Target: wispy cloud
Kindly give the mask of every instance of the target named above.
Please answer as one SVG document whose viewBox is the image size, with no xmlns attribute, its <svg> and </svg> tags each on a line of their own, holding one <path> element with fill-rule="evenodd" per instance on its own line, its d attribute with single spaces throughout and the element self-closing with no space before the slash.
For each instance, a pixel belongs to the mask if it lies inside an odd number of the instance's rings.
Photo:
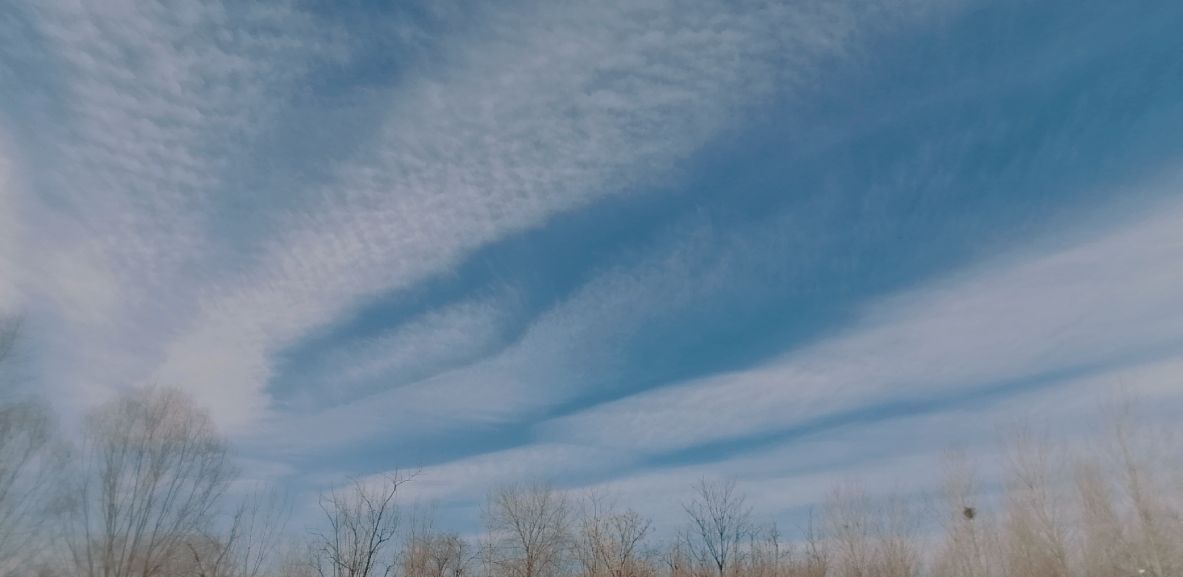
<svg viewBox="0 0 1183 577">
<path fill-rule="evenodd" d="M 1128 362 L 1139 355 L 1168 353 L 1183 342 L 1183 319 L 1162 313 L 1183 306 L 1183 280 L 1168 265 L 1183 258 L 1183 236 L 1176 225 L 1183 209 L 1174 204 L 1158 208 L 1146 219 L 1094 239 L 1058 246 L 1045 244 L 1041 252 L 1000 258 L 950 276 L 942 282 L 899 294 L 870 307 L 860 321 L 840 335 L 790 353 L 773 362 L 749 370 L 711 376 L 663 389 L 650 391 L 551 422 L 544 429 L 565 440 L 659 452 L 791 428 L 823 416 L 900 399 L 915 399 L 1001 385 L 1023 379 L 1050 378 L 1061 372 Z M 1170 179 L 1148 185 L 1168 189 L 1179 185 Z"/>
<path fill-rule="evenodd" d="M 904 442 L 926 429 L 948 427 L 973 444 L 987 437 L 985 425 L 957 426 L 963 401 L 981 400 L 984 421 L 1020 406 L 1038 406 L 1050 419 L 1084 414 L 1115 379 L 1174 406 L 1183 318 L 1183 278 L 1169 265 L 1183 260 L 1183 206 L 1174 200 L 1145 208 L 1143 200 L 1175 197 L 1179 174 L 1132 183 L 1127 199 L 1107 180 L 1101 193 L 1064 192 L 1093 177 L 1117 180 L 1155 168 L 1176 151 L 1165 135 L 1178 114 L 1169 90 L 1138 90 L 1165 75 L 1153 61 L 1167 50 L 1153 45 L 1131 77 L 1079 81 L 1080 71 L 1127 59 L 1124 32 L 1081 49 L 1074 42 L 1107 31 L 1109 8 L 1082 12 L 1065 35 L 1026 44 L 1022 3 L 962 12 L 962 0 L 723 1 L 610 1 L 581 6 L 526 0 L 482 7 L 472 20 L 433 2 L 423 11 L 394 8 L 364 25 L 297 2 L 85 3 L 51 0 L 0 6 L 0 313 L 24 311 L 46 389 L 64 408 L 81 409 L 117 387 L 153 382 L 185 387 L 256 460 L 247 460 L 250 477 L 316 476 L 292 462 L 372 457 L 373 446 L 442 443 L 488 431 L 490 438 L 431 456 L 420 498 L 473 505 L 491 484 L 527 477 L 557 477 L 565 487 L 612 485 L 654 507 L 683 498 L 669 487 L 702 475 L 743 475 L 771 508 L 800 505 L 841 474 L 908 475 L 933 462 L 937 442 Z M 542 269 L 517 278 L 467 278 L 472 268 L 495 268 L 499 250 L 577 220 L 593 232 L 609 206 L 659 214 L 593 257 L 594 244 L 542 246 L 549 260 L 573 259 L 560 283 Z M 963 46 L 957 36 L 983 21 L 1008 28 L 999 36 L 984 33 Z M 821 322 L 795 331 L 814 306 L 830 306 Z M 1072 229 L 1048 215 L 1071 200 Z M 1141 210 L 1135 219 L 1103 211 L 1116 204 Z M 1136 112 L 1093 121 L 1089 116 L 1124 106 Z M 399 309 L 391 318 L 366 318 L 378 304 Z M 800 495 L 776 493 L 785 478 L 800 482 Z M 982 229 L 1017 230 L 1011 243 Z M 371 458 L 363 473 L 402 457 Z M 321 131 L 345 116 L 358 125 Z M 1030 58 L 1034 72 L 1012 72 Z"/>
<path fill-rule="evenodd" d="M 741 289 L 735 284 L 749 279 L 745 273 L 754 265 L 753 256 L 782 242 L 786 218 L 780 217 L 738 233 L 717 231 L 708 223 L 693 218 L 670 229 L 649 246 L 603 270 L 561 302 L 537 315 L 516 340 L 486 358 L 311 414 L 276 415 L 259 434 L 265 445 L 313 451 L 385 435 L 424 436 L 471 427 L 502 424 L 532 417 L 590 392 L 608 392 L 620 388 L 627 376 L 623 346 L 646 325 L 679 315 Z"/>
<path fill-rule="evenodd" d="M 470 457 L 426 469 L 412 490 L 415 498 L 462 508 L 474 519 L 489 485 L 548 478 L 576 496 L 590 492 L 609 493 L 655 521 L 660 535 L 669 535 L 683 523 L 681 504 L 690 499 L 694 483 L 702 478 L 739 480 L 752 503 L 758 503 L 759 522 L 780 521 L 791 530 L 804 521 L 800 512 L 823 502 L 836 486 L 856 481 L 876 494 L 904 493 L 919 496 L 940 490 L 942 469 L 948 450 L 962 451 L 979 467 L 986 486 L 1001 482 L 1002 448 L 1013 426 L 1031 426 L 1040 433 L 1055 433 L 1049 438 L 1065 457 L 1097 453 L 1116 404 L 1135 398 L 1145 427 L 1173 427 L 1173 417 L 1183 406 L 1183 398 L 1178 383 L 1183 357 L 1175 356 L 1072 378 L 1060 379 L 1050 385 L 938 408 L 842 424 L 820 431 L 789 437 L 758 448 L 730 452 L 722 456 L 680 465 L 653 465 L 646 462 L 643 449 L 633 451 L 626 447 L 563 444 L 550 441 Z"/>
<path fill-rule="evenodd" d="M 16 245 L 23 248 L 5 274 L 16 277 L 48 358 L 46 380 L 66 397 L 85 400 L 105 387 L 141 382 L 148 374 L 159 343 L 191 309 L 193 279 L 221 261 L 216 232 L 209 221 L 218 193 L 234 188 L 221 179 L 228 164 L 265 125 L 271 102 L 297 79 L 316 55 L 331 52 L 331 41 L 299 13 L 278 4 L 267 7 L 198 2 L 175 6 L 115 2 L 99 5 L 52 1 L 6 6 L 3 20 L 20 31 L 3 52 L 5 72 L 15 75 L 0 91 L 7 104 L 4 119 L 14 165 L 20 201 L 10 208 L 14 217 L 37 226 L 22 227 Z"/>
<path fill-rule="evenodd" d="M 838 334 L 742 371 L 708 376 L 644 392 L 540 424 L 539 430 L 557 440 L 659 453 L 790 429 L 825 417 L 894 402 L 966 394 L 993 387 L 1054 377 L 1060 373 L 1129 362 L 1136 355 L 1167 353 L 1183 339 L 1179 320 L 1159 313 L 1177 305 L 1178 280 L 1163 264 L 1179 257 L 1181 237 L 1175 234 L 1172 219 L 1181 209 L 1169 202 L 1122 224 L 1092 222 L 1075 230 L 1056 230 L 1041 241 L 945 275 L 941 280 L 874 301 Z M 791 290 L 796 277 L 754 256 L 810 249 L 790 232 L 797 218 L 789 213 L 737 231 L 720 232 L 692 218 L 634 257 L 603 271 L 560 304 L 538 316 L 518 341 L 487 360 L 291 422 L 268 432 L 281 443 L 313 450 L 381 435 L 422 436 L 479 425 L 538 420 L 547 410 L 583 396 L 623 391 L 629 375 L 623 348 L 645 327 L 719 301 L 741 299 L 755 278 L 772 279 Z M 1160 197 L 1175 184 L 1169 176 L 1133 187 L 1143 197 Z M 301 435 L 307 424 L 332 434 Z"/>
<path fill-rule="evenodd" d="M 567 12 L 550 5 L 517 6 L 492 16 L 482 34 L 453 40 L 439 70 L 418 76 L 394 89 L 389 110 L 381 111 L 379 135 L 372 150 L 337 170 L 338 180 L 321 192 L 311 208 L 288 215 L 250 273 L 233 276 L 200 294 L 201 311 L 192 327 L 170 343 L 158 378 L 194 389 L 229 424 L 243 424 L 268 403 L 263 387 L 273 373 L 270 357 L 304 333 L 378 293 L 404 287 L 445 270 L 473 248 L 540 224 L 553 215 L 670 175 L 677 162 L 723 128 L 752 103 L 808 74 L 814 55 L 839 53 L 859 25 L 883 23 L 872 18 L 887 7 L 856 2 L 848 4 L 726 6 L 711 4 L 676 8 L 667 4 L 604 3 Z"/>
<path fill-rule="evenodd" d="M 304 368 L 303 359 L 292 359 L 300 368 L 301 374 L 289 377 L 282 385 L 286 388 L 296 388 L 283 394 L 285 402 L 293 408 L 323 407 L 326 400 L 338 404 L 366 397 L 381 391 L 421 380 L 433 374 L 474 361 L 489 353 L 502 343 L 508 318 L 515 310 L 512 293 L 505 292 L 468 299 L 416 315 L 392 328 L 371 336 L 348 340 L 339 346 L 329 346 L 327 351 L 320 352 L 312 368 Z"/>
<path fill-rule="evenodd" d="M 459 503 L 470 507 L 477 506 L 490 488 L 510 483 L 528 481 L 558 482 L 591 474 L 595 471 L 616 468 L 628 462 L 628 456 L 619 452 L 583 446 L 542 443 L 523 447 L 489 453 L 419 470 L 415 474 L 415 483 L 409 486 L 408 498 L 428 503 Z"/>
</svg>

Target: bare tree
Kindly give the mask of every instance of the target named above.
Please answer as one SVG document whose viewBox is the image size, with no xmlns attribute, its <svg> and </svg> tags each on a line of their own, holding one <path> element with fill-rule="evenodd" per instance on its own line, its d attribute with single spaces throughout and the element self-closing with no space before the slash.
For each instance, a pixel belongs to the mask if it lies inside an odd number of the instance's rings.
<svg viewBox="0 0 1183 577">
<path fill-rule="evenodd" d="M 842 577 L 870 577 L 875 563 L 872 522 L 866 496 L 859 488 L 839 487 L 833 491 L 825 503 L 823 520 L 827 539 L 830 543 L 835 573 Z"/>
<path fill-rule="evenodd" d="M 837 488 L 826 502 L 824 523 L 831 550 L 831 568 L 835 574 L 844 577 L 913 577 L 920 572 L 920 555 L 915 548 L 911 514 L 902 500 L 895 498 L 873 499 L 858 485 L 848 485 Z"/>
<path fill-rule="evenodd" d="M 432 573 L 431 566 L 431 550 L 434 533 L 432 522 L 434 515 L 430 512 L 426 513 L 416 512 L 412 515 L 399 559 L 401 563 L 402 577 L 426 577 Z"/>
<path fill-rule="evenodd" d="M 480 551 L 472 547 L 458 534 L 434 531 L 429 518 L 413 524 L 409 535 L 404 544 L 402 559 L 403 577 L 466 577 L 469 573 L 472 565 L 477 559 Z"/>
<path fill-rule="evenodd" d="M 917 542 L 917 516 L 913 507 L 906 498 L 898 495 L 891 495 L 879 499 L 875 512 L 877 520 L 875 524 L 877 570 L 874 574 L 880 577 L 915 577 L 921 574 L 921 555 Z"/>
<path fill-rule="evenodd" d="M 61 446 L 56 437 L 50 408 L 37 399 L 17 397 L 9 387 L 17 384 L 15 355 L 22 325 L 18 317 L 0 317 L 0 575 L 15 575 L 18 570 L 32 574 L 47 558 L 50 524 L 46 522 L 50 501 L 63 464 Z"/>
<path fill-rule="evenodd" d="M 222 534 L 210 533 L 185 544 L 192 558 L 194 577 L 258 577 L 264 574 L 274 557 L 277 542 L 285 527 L 288 508 L 286 502 L 275 489 L 258 489 L 246 495 L 233 513 L 227 530 Z"/>
<path fill-rule="evenodd" d="M 318 577 L 319 571 L 315 564 L 316 559 L 315 552 L 310 549 L 310 543 L 300 538 L 289 538 L 279 545 L 275 560 L 276 574 L 280 577 Z"/>
<path fill-rule="evenodd" d="M 679 535 L 662 551 L 660 562 L 664 566 L 666 575 L 670 577 L 691 577 L 695 575 L 697 568 L 688 555 L 685 543 L 689 540 L 683 535 Z"/>
<path fill-rule="evenodd" d="M 1123 522 L 1116 500 L 1116 491 L 1110 477 L 1099 463 L 1089 459 L 1077 463 L 1074 470 L 1074 478 L 1079 504 L 1080 548 L 1082 573 L 1087 577 L 1106 577 L 1112 575 L 1137 575 L 1137 564 L 1127 528 Z"/>
<path fill-rule="evenodd" d="M 749 535 L 749 542 L 746 562 L 742 574 L 751 577 L 778 577 L 789 574 L 793 560 L 793 549 L 791 544 L 783 542 L 782 535 L 777 525 L 774 523 L 769 526 L 761 529 L 753 529 Z"/>
<path fill-rule="evenodd" d="M 0 402 L 0 574 L 7 574 L 35 559 L 44 547 L 46 539 L 45 507 L 60 468 L 60 460 L 55 449 L 51 420 L 48 408 L 36 401 Z"/>
<path fill-rule="evenodd" d="M 570 516 L 568 498 L 548 485 L 513 485 L 500 488 L 491 494 L 484 515 L 486 528 L 491 540 L 486 547 L 485 555 L 491 574 L 500 577 L 554 577 L 562 574 L 566 568 L 566 552 L 570 539 L 569 528 Z"/>
<path fill-rule="evenodd" d="M 396 498 L 399 489 L 411 479 L 394 473 L 377 482 L 367 483 L 355 478 L 346 490 L 335 488 L 321 495 L 319 504 L 328 527 L 324 530 L 314 533 L 313 565 L 320 577 L 389 577 L 395 568 L 395 557 L 392 546 L 399 529 L 400 519 Z"/>
<path fill-rule="evenodd" d="M 406 543 L 402 558 L 403 577 L 463 577 L 467 576 L 478 552 L 456 533 L 436 533 L 420 534 Z"/>
<path fill-rule="evenodd" d="M 207 413 L 195 407 L 189 397 L 173 389 L 150 388 L 126 391 L 89 415 L 85 426 L 87 437 L 78 460 L 79 469 L 68 485 L 74 501 L 70 510 L 67 538 L 77 574 L 92 577 L 156 577 L 165 574 L 168 565 L 183 557 L 183 543 L 206 530 L 215 513 L 216 507 L 234 473 L 224 440 L 218 435 Z"/>
<path fill-rule="evenodd" d="M 945 475 L 943 499 L 944 509 L 941 515 L 945 538 L 935 560 L 933 571 L 938 577 L 994 577 L 1001 574 L 998 568 L 997 531 L 993 517 L 983 502 L 979 493 L 976 472 L 964 453 L 952 451 L 945 456 L 944 471 Z"/>
<path fill-rule="evenodd" d="M 590 494 L 581 507 L 574 543 L 574 556 L 580 567 L 582 575 L 586 577 L 638 577 L 653 573 L 652 567 L 643 556 L 642 544 L 651 530 L 651 522 L 632 510 L 619 510 L 613 501 L 600 494 Z"/>
<path fill-rule="evenodd" d="M 1118 468 L 1116 484 L 1130 513 L 1124 532 L 1128 559 L 1127 571 L 1140 571 L 1153 576 L 1177 575 L 1183 573 L 1183 503 L 1171 500 L 1183 485 L 1179 479 L 1171 479 L 1171 468 L 1178 474 L 1178 441 L 1171 434 L 1141 425 L 1132 402 L 1127 398 L 1115 408 L 1110 427 L 1111 443 L 1110 452 Z"/>
<path fill-rule="evenodd" d="M 804 549 L 802 562 L 797 572 L 801 577 L 824 577 L 830 573 L 830 550 L 822 535 L 815 518 L 812 506 L 809 511 L 808 520 L 804 532 Z"/>
<path fill-rule="evenodd" d="M 42 542 L 40 516 L 44 490 L 49 480 L 46 467 L 51 439 L 51 428 L 48 410 L 40 403 L 8 399 L 6 390 L 0 389 L 0 574 L 6 574 L 27 563 L 36 553 Z M 19 331 L 20 324 L 15 318 L 0 317 L 0 387 L 7 387 L 13 374 L 12 359 Z"/>
<path fill-rule="evenodd" d="M 686 545 L 691 555 L 697 562 L 711 566 L 719 577 L 724 577 L 740 559 L 741 548 L 751 529 L 751 510 L 746 504 L 746 497 L 737 491 L 734 481 L 712 483 L 703 478 L 695 487 L 695 494 L 691 501 L 683 505 L 690 519 L 690 528 L 686 534 Z"/>
<path fill-rule="evenodd" d="M 1011 435 L 1006 451 L 1008 475 L 1005 494 L 1006 516 L 1004 525 L 1006 573 L 1010 575 L 1027 576 L 1067 577 L 1072 574 L 1069 557 L 1068 512 L 1063 493 L 1057 490 L 1061 480 L 1055 477 L 1055 472 L 1065 468 L 1052 463 L 1055 457 L 1048 441 L 1033 434 L 1029 428 L 1020 426 Z"/>
</svg>

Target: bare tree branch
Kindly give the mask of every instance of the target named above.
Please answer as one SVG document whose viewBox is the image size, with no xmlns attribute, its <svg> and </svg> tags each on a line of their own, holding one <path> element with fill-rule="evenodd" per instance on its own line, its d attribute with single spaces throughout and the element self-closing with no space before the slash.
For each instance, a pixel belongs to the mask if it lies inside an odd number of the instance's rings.
<svg viewBox="0 0 1183 577">
<path fill-rule="evenodd" d="M 737 491 L 733 480 L 715 484 L 702 478 L 696 486 L 693 499 L 684 505 L 684 510 L 690 518 L 690 528 L 686 534 L 686 545 L 692 557 L 698 562 L 712 566 L 720 577 L 724 577 L 739 560 L 742 545 L 751 530 L 751 510 L 746 504 L 746 497 Z"/>
<path fill-rule="evenodd" d="M 321 495 L 319 505 L 327 523 L 327 529 L 314 533 L 313 564 L 321 577 L 389 577 L 396 566 L 391 545 L 399 529 L 400 519 L 396 499 L 399 489 L 411 479 L 395 474 L 386 477 L 380 482 L 368 484 L 355 478 L 346 489 L 333 489 Z"/>
<path fill-rule="evenodd" d="M 570 541 L 570 506 L 566 497 L 548 485 L 536 484 L 532 485 L 513 485 L 500 488 L 491 493 L 485 515 L 486 528 L 491 540 L 485 548 L 489 572 L 500 577 L 555 577 L 566 569 L 568 545 Z"/>
<path fill-rule="evenodd" d="M 195 407 L 188 397 L 176 390 L 151 388 L 127 391 L 90 414 L 86 426 L 87 438 L 69 486 L 74 499 L 68 526 L 68 540 L 77 573 L 89 577 L 157 577 L 185 554 L 183 544 L 207 531 L 218 504 L 235 471 L 229 461 L 226 444 L 217 433 L 207 413 Z"/>
</svg>

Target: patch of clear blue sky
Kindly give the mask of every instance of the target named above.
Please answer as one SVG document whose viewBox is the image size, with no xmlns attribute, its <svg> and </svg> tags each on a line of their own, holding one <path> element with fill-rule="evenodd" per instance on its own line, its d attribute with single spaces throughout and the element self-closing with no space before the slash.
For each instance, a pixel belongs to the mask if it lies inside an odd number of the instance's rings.
<svg viewBox="0 0 1183 577">
<path fill-rule="evenodd" d="M 738 234 L 787 215 L 794 228 L 781 239 L 754 245 L 737 269 L 742 274 L 714 300 L 626 331 L 613 371 L 579 376 L 582 394 L 570 402 L 513 423 L 437 435 L 381 439 L 309 458 L 302 466 L 365 471 L 429 464 L 528 443 L 538 421 L 648 389 L 711 373 L 746 367 L 841 329 L 862 303 L 1003 250 L 1074 215 L 1105 209 L 1118 183 L 1181 152 L 1183 128 L 1183 41 L 1174 26 L 1183 9 L 1169 2 L 1132 5 L 1094 2 L 987 2 L 940 27 L 870 40 L 868 50 L 818 71 L 813 86 L 781 97 L 686 161 L 674 185 L 628 192 L 480 249 L 447 274 L 378 298 L 285 352 L 283 368 L 270 389 L 280 402 L 307 387 L 324 385 L 300 379 L 323 360 L 323 352 L 393 329 L 419 313 L 508 287 L 516 297 L 513 313 L 501 328 L 501 346 L 515 342 L 539 315 L 567 298 L 598 272 L 647 247 L 684 222 L 703 222 L 723 234 Z M 820 418 L 813 425 L 656 457 L 652 466 L 708 459 L 827 428 L 952 406 L 1036 385 L 1038 381 L 1000 384 L 956 398 L 911 399 Z M 398 68 L 362 64 L 358 83 L 381 82 L 367 75 L 398 74 Z"/>
</svg>

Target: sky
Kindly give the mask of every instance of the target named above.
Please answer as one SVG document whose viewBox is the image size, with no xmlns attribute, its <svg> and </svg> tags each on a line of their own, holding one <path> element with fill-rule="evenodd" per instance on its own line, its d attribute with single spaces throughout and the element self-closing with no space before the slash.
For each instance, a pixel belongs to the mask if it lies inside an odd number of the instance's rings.
<svg viewBox="0 0 1183 577">
<path fill-rule="evenodd" d="M 279 2 L 18 0 L 0 5 L 0 313 L 23 318 L 23 385 L 51 400 L 69 431 L 89 409 L 124 388 L 156 384 L 182 388 L 207 409 L 238 451 L 245 478 L 276 482 L 308 494 L 348 477 L 418 469 L 413 496 L 436 505 L 444 525 L 471 530 L 490 487 L 526 479 L 548 481 L 565 490 L 607 489 L 668 526 L 694 479 L 736 478 L 764 518 L 788 517 L 819 500 L 833 483 L 856 477 L 879 487 L 932 485 L 942 452 L 954 445 L 992 451 L 999 424 L 1026 417 L 1067 438 L 1083 435 L 1115 391 L 1147 401 L 1149 418 L 1167 422 L 1183 408 L 1183 43 L 1180 2 L 901 0 L 502 2 Z"/>
</svg>

